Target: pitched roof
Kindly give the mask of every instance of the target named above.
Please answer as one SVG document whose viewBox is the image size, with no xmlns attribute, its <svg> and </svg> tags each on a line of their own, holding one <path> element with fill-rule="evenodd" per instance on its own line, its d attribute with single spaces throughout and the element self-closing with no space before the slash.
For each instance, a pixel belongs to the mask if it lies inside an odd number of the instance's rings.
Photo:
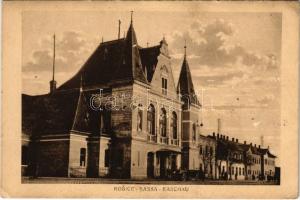
<svg viewBox="0 0 300 200">
<path fill-rule="evenodd" d="M 100 120 L 101 110 L 93 110 L 90 105 L 90 97 L 99 91 L 94 90 L 82 91 L 75 89 L 75 90 L 59 91 L 52 94 L 49 94 L 37 96 L 22 95 L 22 132 L 29 136 L 35 134 L 45 135 L 46 134 L 58 134 L 67 133 L 72 130 L 94 134 L 100 134 Z"/>
<path fill-rule="evenodd" d="M 267 154 L 268 156 L 272 158 L 276 158 L 276 156 L 271 153 L 268 148 L 264 149 L 263 148 L 259 149 L 259 152 L 263 155 Z"/>
<path fill-rule="evenodd" d="M 83 82 L 83 86 L 95 86 L 103 84 L 112 84 L 118 82 L 125 82 L 127 83 L 136 80 L 146 84 L 148 84 L 148 82 L 143 71 L 137 43 L 136 35 L 132 23 L 128 30 L 126 38 L 105 42 L 100 44 L 82 67 L 77 74 L 76 74 L 69 80 L 59 87 L 58 90 L 63 90 L 75 88 L 79 88 L 80 84 L 80 80 L 82 76 Z"/>
<path fill-rule="evenodd" d="M 141 58 L 142 65 L 145 70 L 146 67 L 147 74 L 147 78 L 148 82 L 151 82 L 153 75 L 155 71 L 158 60 L 158 57 L 160 53 L 161 44 L 163 43 L 160 43 L 160 45 L 154 46 L 153 47 L 141 48 L 139 50 Z"/>
<path fill-rule="evenodd" d="M 31 96 L 22 94 L 22 131 L 27 134 L 30 135 L 37 133 L 40 134 L 45 134 L 49 133 L 53 134 L 60 133 L 70 130 L 72 128 L 73 122 L 77 107 L 79 97 L 80 93 L 78 89 L 66 92 L 57 92 L 50 95 L 50 94 L 35 96 Z"/>
<path fill-rule="evenodd" d="M 182 100 L 185 101 L 187 96 L 191 104 L 192 103 L 193 103 L 197 105 L 201 105 L 200 104 L 195 93 L 191 74 L 188 62 L 186 58 L 186 54 L 185 53 L 183 63 L 181 69 L 180 76 L 179 74 L 179 79 L 177 87 L 177 92 L 181 92 L 180 93 L 182 96 Z"/>
</svg>

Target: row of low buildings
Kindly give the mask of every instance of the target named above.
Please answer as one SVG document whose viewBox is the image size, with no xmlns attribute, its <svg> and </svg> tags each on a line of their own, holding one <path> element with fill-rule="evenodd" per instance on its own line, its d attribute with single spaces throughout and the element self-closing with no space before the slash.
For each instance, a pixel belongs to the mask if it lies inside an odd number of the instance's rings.
<svg viewBox="0 0 300 200">
<path fill-rule="evenodd" d="M 101 43 L 78 72 L 69 80 L 56 89 L 56 80 L 50 81 L 50 93 L 36 96 L 22 94 L 22 174 L 30 176 L 94 177 L 108 177 L 141 179 L 146 178 L 165 178 L 170 172 L 178 170 L 200 170 L 209 178 L 220 179 L 233 179 L 237 180 L 270 176 L 274 176 L 275 168 L 275 156 L 271 154 L 269 150 L 252 144 L 243 144 L 222 135 L 216 135 L 204 136 L 200 134 L 202 124 L 199 118 L 201 106 L 197 98 L 193 84 L 192 78 L 185 51 L 178 83 L 174 81 L 167 41 L 163 38 L 158 45 L 144 48 L 138 45 L 136 34 L 131 21 L 126 37 Z"/>
<path fill-rule="evenodd" d="M 212 161 L 211 166 L 215 165 L 215 171 L 209 171 L 208 173 L 211 173 L 213 177 L 217 179 L 232 180 L 271 180 L 278 176 L 275 172 L 279 169 L 274 166 L 276 157 L 270 152 L 269 148 L 264 148 L 259 145 L 249 143 L 247 144 L 245 140 L 242 144 L 236 138 L 229 139 L 229 137 L 224 135 L 214 134 L 206 136 L 206 140 L 210 140 L 208 147 L 209 146 L 215 147 L 215 152 L 211 152 L 203 151 L 205 152 L 203 157 L 208 157 L 207 159 Z M 207 173 L 204 167 L 204 172 Z M 205 149 L 208 148 L 206 144 Z M 213 157 L 212 159 L 208 158 Z M 200 153 L 201 156 L 201 150 Z"/>
</svg>

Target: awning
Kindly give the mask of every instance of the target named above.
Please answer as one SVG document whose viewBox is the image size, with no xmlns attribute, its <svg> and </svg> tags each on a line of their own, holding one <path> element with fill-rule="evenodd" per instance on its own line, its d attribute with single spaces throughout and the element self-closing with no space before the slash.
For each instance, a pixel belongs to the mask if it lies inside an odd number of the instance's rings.
<svg viewBox="0 0 300 200">
<path fill-rule="evenodd" d="M 181 151 L 170 149 L 161 149 L 156 152 L 157 153 L 170 153 L 177 154 L 181 154 Z"/>
</svg>

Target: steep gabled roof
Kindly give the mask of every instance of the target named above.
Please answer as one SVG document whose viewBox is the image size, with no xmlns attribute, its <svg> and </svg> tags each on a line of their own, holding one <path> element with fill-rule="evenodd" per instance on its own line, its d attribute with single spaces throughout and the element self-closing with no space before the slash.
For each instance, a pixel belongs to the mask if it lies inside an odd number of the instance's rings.
<svg viewBox="0 0 300 200">
<path fill-rule="evenodd" d="M 139 50 L 141 58 L 142 65 L 145 70 L 146 68 L 147 74 L 147 78 L 148 82 L 151 82 L 153 75 L 155 71 L 158 60 L 158 57 L 160 53 L 161 44 L 156 46 L 144 48 L 140 48 Z"/>
<path fill-rule="evenodd" d="M 80 94 L 80 90 L 73 90 L 66 92 L 58 92 L 51 94 L 42 95 L 36 96 L 31 96 L 22 94 L 22 132 L 31 135 L 38 133 L 39 134 L 47 134 L 49 133 L 54 134 L 59 133 L 61 134 L 68 131 L 72 128 L 75 115 Z"/>
<path fill-rule="evenodd" d="M 64 90 L 68 89 L 79 88 L 81 76 L 83 79 L 83 86 L 95 86 L 105 84 L 113 84 L 117 82 L 121 82 L 130 83 L 136 80 L 146 84 L 148 84 L 148 82 L 143 71 L 135 32 L 132 23 L 131 23 L 129 28 L 127 34 L 126 38 L 105 42 L 101 43 L 96 49 L 79 71 L 76 75 L 59 87 L 58 90 Z"/>
<path fill-rule="evenodd" d="M 182 100 L 185 101 L 186 101 L 187 96 L 191 104 L 192 103 L 193 103 L 197 105 L 201 105 L 200 104 L 195 93 L 191 74 L 188 62 L 186 58 L 186 54 L 185 54 L 179 77 L 177 88 L 177 92 L 181 92 L 180 93 L 182 96 Z"/>
<path fill-rule="evenodd" d="M 259 149 L 259 152 L 263 155 L 267 154 L 268 156 L 272 158 L 276 158 L 276 156 L 271 153 L 268 148 L 264 149 L 263 148 Z"/>
<path fill-rule="evenodd" d="M 100 119 L 101 111 L 92 109 L 90 105 L 90 99 L 93 95 L 98 93 L 98 90 L 81 91 L 78 89 L 73 89 L 75 90 L 59 91 L 52 94 L 49 94 L 37 96 L 22 95 L 22 132 L 29 136 L 34 135 L 61 134 L 65 134 L 72 130 L 82 132 L 93 134 L 100 134 Z"/>
<path fill-rule="evenodd" d="M 123 58 L 122 62 L 117 69 L 117 73 L 115 73 L 113 80 L 120 80 L 124 79 L 135 80 L 141 81 L 140 82 L 148 84 L 145 74 L 143 70 L 140 56 L 139 51 L 139 49 L 135 33 L 132 22 L 131 21 L 130 27 L 129 27 L 125 41 L 125 45 L 123 53 Z"/>
</svg>

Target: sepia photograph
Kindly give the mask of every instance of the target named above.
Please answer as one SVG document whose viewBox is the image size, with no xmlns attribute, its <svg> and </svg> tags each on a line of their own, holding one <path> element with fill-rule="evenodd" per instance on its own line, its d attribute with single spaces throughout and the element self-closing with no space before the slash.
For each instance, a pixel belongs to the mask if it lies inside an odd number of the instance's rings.
<svg viewBox="0 0 300 200">
<path fill-rule="evenodd" d="M 288 59 L 284 42 L 287 38 L 286 21 L 284 8 L 293 13 L 298 9 L 298 4 L 279 4 L 269 2 L 270 8 L 262 6 L 243 12 L 238 9 L 240 4 L 229 10 L 214 10 L 210 7 L 201 6 L 201 2 L 161 2 L 156 5 L 152 2 L 89 2 L 86 7 L 71 7 L 50 3 L 48 8 L 40 1 L 34 9 L 25 3 L 20 8 L 18 17 L 20 64 L 18 68 L 21 77 L 5 76 L 12 85 L 15 79 L 19 79 L 19 123 L 15 139 L 20 150 L 16 157 L 19 177 L 15 177 L 23 187 L 62 184 L 67 187 L 71 184 L 96 184 L 109 185 L 111 192 L 119 193 L 158 192 L 173 192 L 190 193 L 198 187 L 231 187 L 248 185 L 254 190 L 264 187 L 279 188 L 285 184 L 281 176 L 290 170 L 284 167 L 288 157 L 285 152 L 288 148 L 282 140 L 290 141 L 285 127 L 298 125 L 288 118 L 286 106 L 286 94 L 298 88 L 297 82 L 298 64 L 287 66 L 282 58 Z M 296 145 L 290 143 L 294 152 L 297 144 L 297 128 L 289 133 Z M 297 94 L 290 95 L 290 106 L 297 110 Z M 299 45 L 297 36 L 293 47 L 296 52 Z M 286 84 L 296 82 L 295 88 Z M 299 29 L 293 29 L 296 36 Z M 286 71 L 293 72 L 289 77 Z M 297 171 L 294 178 L 298 177 Z"/>
</svg>

